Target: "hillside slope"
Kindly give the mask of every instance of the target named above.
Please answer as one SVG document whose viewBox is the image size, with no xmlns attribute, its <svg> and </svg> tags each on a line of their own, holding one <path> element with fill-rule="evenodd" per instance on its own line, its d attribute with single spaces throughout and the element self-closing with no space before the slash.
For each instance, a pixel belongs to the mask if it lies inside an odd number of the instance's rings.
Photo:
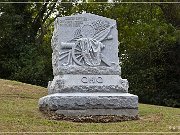
<svg viewBox="0 0 180 135">
<path fill-rule="evenodd" d="M 43 96 L 47 95 L 47 89 L 42 87 L 22 83 L 14 81 L 4 80 L 0 79 L 0 132 L 176 132 L 180 132 L 180 109 L 167 107 L 157 106 L 151 105 L 139 104 L 139 108 L 140 120 L 112 123 L 75 123 L 67 121 L 56 121 L 47 119 L 39 112 L 38 107 L 38 99 Z"/>
</svg>

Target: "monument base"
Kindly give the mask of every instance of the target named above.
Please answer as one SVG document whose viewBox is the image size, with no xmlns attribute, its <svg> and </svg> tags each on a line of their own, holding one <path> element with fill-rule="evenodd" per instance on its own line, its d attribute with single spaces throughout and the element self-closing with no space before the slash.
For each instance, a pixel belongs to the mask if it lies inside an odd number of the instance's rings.
<svg viewBox="0 0 180 135">
<path fill-rule="evenodd" d="M 138 96 L 127 93 L 55 93 L 57 94 L 53 94 L 40 98 L 39 103 L 39 107 L 40 111 L 44 112 L 49 118 L 54 119 L 68 120 L 75 121 L 84 122 L 82 121 L 97 122 L 111 122 L 118 121 L 131 120 L 138 119 Z"/>
<path fill-rule="evenodd" d="M 54 120 L 65 120 L 75 122 L 87 122 L 100 123 L 117 122 L 127 121 L 134 120 L 138 120 L 139 118 L 139 116 L 137 115 L 132 116 L 120 115 L 122 116 L 116 115 L 84 115 L 86 116 L 82 115 L 71 115 L 73 116 L 69 115 L 65 114 L 65 115 L 60 113 L 60 115 L 58 111 L 41 110 L 44 115 L 49 119 Z M 65 110 L 68 111 L 76 111 L 74 110 Z M 100 111 L 98 110 L 93 110 L 96 111 Z M 77 109 L 76 112 L 78 111 Z"/>
</svg>

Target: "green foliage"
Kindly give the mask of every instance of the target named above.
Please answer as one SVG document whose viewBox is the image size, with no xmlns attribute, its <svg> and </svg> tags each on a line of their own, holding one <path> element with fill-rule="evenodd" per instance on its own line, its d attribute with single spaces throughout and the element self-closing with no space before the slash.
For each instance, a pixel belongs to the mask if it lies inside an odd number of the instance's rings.
<svg viewBox="0 0 180 135">
<path fill-rule="evenodd" d="M 29 8 L 29 4 L 1 4 L 0 7 L 2 13 L 0 17 L 1 28 L 0 33 L 0 70 L 0 77 L 3 78 L 11 79 L 34 84 L 46 86 L 49 79 L 51 78 L 52 74 L 50 61 L 50 57 L 46 57 L 48 53 L 48 56 L 52 55 L 51 54 L 50 47 L 48 44 L 47 50 L 48 48 L 49 52 L 43 48 L 45 46 L 40 46 L 36 45 L 35 40 L 35 36 L 37 35 L 32 35 L 32 28 L 30 24 L 32 23 L 32 14 Z"/>
</svg>

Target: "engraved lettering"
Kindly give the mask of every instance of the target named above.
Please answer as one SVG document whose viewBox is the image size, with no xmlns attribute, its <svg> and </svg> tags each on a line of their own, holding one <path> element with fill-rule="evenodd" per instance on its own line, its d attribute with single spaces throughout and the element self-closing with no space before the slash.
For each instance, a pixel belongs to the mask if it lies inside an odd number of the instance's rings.
<svg viewBox="0 0 180 135">
<path fill-rule="evenodd" d="M 95 80 L 99 83 L 103 83 L 103 81 L 102 77 L 99 77 Z"/>
<path fill-rule="evenodd" d="M 66 17 L 65 20 L 75 20 L 75 17 Z"/>
<path fill-rule="evenodd" d="M 88 20 L 86 19 L 88 18 L 82 17 L 67 17 L 65 18 L 63 19 L 65 20 L 60 20 L 59 23 L 60 26 L 65 27 L 81 27 L 79 26 L 83 25 L 83 22 Z"/>
<path fill-rule="evenodd" d="M 103 83 L 103 81 L 102 77 L 84 77 L 80 80 L 84 83 L 88 83 L 92 84 L 93 83 Z"/>
<path fill-rule="evenodd" d="M 84 77 L 80 80 L 84 83 L 88 83 L 88 81 L 87 77 Z"/>
<path fill-rule="evenodd" d="M 89 78 L 88 82 L 89 80 L 89 83 L 95 83 L 96 82 L 96 78 L 92 77 L 93 78 Z"/>
</svg>

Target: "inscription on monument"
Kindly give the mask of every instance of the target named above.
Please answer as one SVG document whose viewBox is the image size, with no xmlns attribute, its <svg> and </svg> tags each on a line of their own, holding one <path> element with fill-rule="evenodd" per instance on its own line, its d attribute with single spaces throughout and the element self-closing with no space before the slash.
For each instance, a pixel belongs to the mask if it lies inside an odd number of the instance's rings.
<svg viewBox="0 0 180 135">
<path fill-rule="evenodd" d="M 87 18 L 83 17 L 67 17 L 63 20 L 60 20 L 59 23 L 60 26 L 65 27 L 79 27 L 84 23 L 82 22 L 87 21 Z"/>
<path fill-rule="evenodd" d="M 82 77 L 81 81 L 84 83 L 103 83 L 103 81 L 102 77 Z"/>
</svg>

